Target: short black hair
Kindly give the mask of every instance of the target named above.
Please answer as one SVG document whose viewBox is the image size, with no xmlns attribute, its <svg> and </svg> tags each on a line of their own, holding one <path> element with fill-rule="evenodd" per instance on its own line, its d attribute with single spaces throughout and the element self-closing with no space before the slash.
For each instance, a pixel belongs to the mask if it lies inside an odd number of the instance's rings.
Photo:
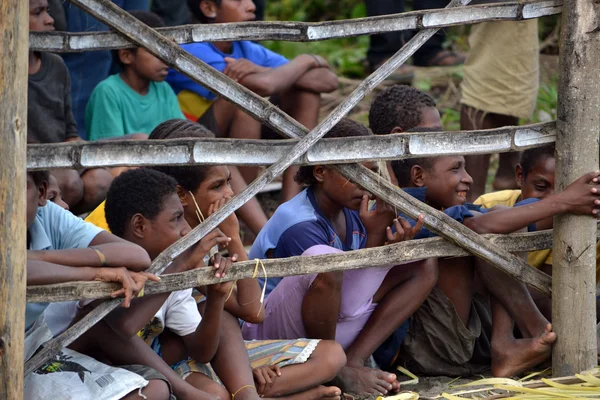
<svg viewBox="0 0 600 400">
<path fill-rule="evenodd" d="M 401 127 L 403 131 L 408 131 L 418 126 L 421 121 L 421 109 L 427 107 L 435 107 L 436 103 L 431 96 L 413 87 L 404 85 L 393 85 L 381 91 L 375 98 L 371 104 L 368 117 L 370 129 L 376 134 L 390 134 L 395 127 Z"/>
<path fill-rule="evenodd" d="M 543 161 L 548 158 L 555 158 L 555 147 L 554 143 L 543 146 L 525 150 L 521 155 L 520 159 L 520 163 L 522 170 L 523 178 L 527 178 L 527 176 L 537 163 Z"/>
<path fill-rule="evenodd" d="M 155 29 L 165 27 L 166 25 L 163 19 L 158 15 L 152 12 L 144 10 L 133 10 L 128 13 L 148 26 Z M 115 62 L 122 68 L 124 66 L 119 57 L 118 50 L 113 50 L 112 55 Z M 134 54 L 137 50 L 137 48 L 132 48 L 128 50 L 131 50 Z"/>
<path fill-rule="evenodd" d="M 210 138 L 216 136 L 202 125 L 188 120 L 180 119 L 171 119 L 160 124 L 153 130 L 149 137 L 150 140 L 160 140 L 182 138 Z M 182 188 L 187 191 L 195 191 L 206 178 L 211 166 L 205 165 L 197 165 L 193 166 L 154 166 L 150 168 L 173 177 Z"/>
<path fill-rule="evenodd" d="M 149 168 L 139 168 L 126 171 L 119 175 L 113 182 L 108 192 L 105 207 L 106 220 L 112 233 L 120 237 L 124 236 L 125 230 L 134 215 L 139 213 L 148 219 L 153 220 L 162 210 L 165 200 L 170 196 L 177 193 L 177 183 L 172 177 Z"/>
<path fill-rule="evenodd" d="M 200 5 L 203 0 L 187 0 L 187 4 L 190 11 L 192 15 L 195 19 L 201 23 L 212 23 L 214 20 L 214 18 L 210 18 L 205 15 L 200 9 Z M 206 0 L 212 2 L 218 7 L 220 7 L 222 0 Z"/>
<path fill-rule="evenodd" d="M 36 186 L 41 186 L 44 182 L 49 183 L 50 175 L 49 171 L 47 170 L 42 170 L 38 171 L 28 171 L 27 174 L 29 174 L 33 180 Z"/>
<path fill-rule="evenodd" d="M 329 132 L 324 135 L 324 138 L 335 138 L 359 136 L 371 136 L 373 134 L 367 127 L 360 123 L 344 116 Z M 313 173 L 314 169 L 314 166 L 301 166 L 295 175 L 294 178 L 297 183 L 302 185 L 309 186 L 317 183 Z"/>
<path fill-rule="evenodd" d="M 430 170 L 434 164 L 435 157 L 422 157 L 418 158 L 412 158 L 393 160 L 391 163 L 392 170 L 396 178 L 399 187 L 410 187 L 412 183 L 411 171 L 412 167 L 418 165 L 425 169 Z M 440 129 L 433 128 L 417 127 L 409 130 L 407 132 L 436 132 Z"/>
</svg>

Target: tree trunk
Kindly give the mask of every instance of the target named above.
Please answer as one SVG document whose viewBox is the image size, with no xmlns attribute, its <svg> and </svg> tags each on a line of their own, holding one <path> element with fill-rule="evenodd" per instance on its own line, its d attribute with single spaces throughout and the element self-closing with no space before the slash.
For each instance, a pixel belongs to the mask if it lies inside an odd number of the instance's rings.
<svg viewBox="0 0 600 400">
<path fill-rule="evenodd" d="M 600 82 L 598 78 L 598 62 L 600 58 L 600 2 L 593 0 L 564 0 L 560 46 L 560 74 L 557 123 L 557 152 L 556 185 L 558 191 L 563 190 L 570 183 L 585 173 L 598 169 L 599 153 L 598 145 L 600 126 Z M 592 216 L 559 215 L 555 219 L 553 257 L 553 326 L 558 338 L 553 350 L 553 375 L 558 376 L 571 375 L 597 366 L 596 319 L 596 274 L 595 270 L 596 242 L 594 231 L 596 222 Z"/>
</svg>

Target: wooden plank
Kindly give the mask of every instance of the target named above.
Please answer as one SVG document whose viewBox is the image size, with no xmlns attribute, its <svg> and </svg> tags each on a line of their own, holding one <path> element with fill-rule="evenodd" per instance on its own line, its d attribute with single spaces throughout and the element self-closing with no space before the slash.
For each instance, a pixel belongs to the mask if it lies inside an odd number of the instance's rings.
<svg viewBox="0 0 600 400">
<path fill-rule="evenodd" d="M 162 28 L 157 29 L 160 33 L 179 44 L 197 42 L 233 40 L 255 40 L 314 41 L 411 29 L 437 28 L 490 21 L 503 21 L 529 19 L 561 13 L 562 0 L 535 0 L 528 2 L 509 2 L 501 4 L 486 4 L 457 9 L 425 10 L 381 16 L 343 20 L 319 22 L 290 22 L 268 21 L 221 24 L 201 24 Z M 75 52 L 124 48 L 132 46 L 130 41 L 113 32 L 92 32 L 78 33 L 56 32 L 47 33 L 31 32 L 30 37 L 30 48 L 39 51 L 64 52 Z"/>
<path fill-rule="evenodd" d="M 26 162 L 28 51 L 27 45 L 28 23 L 28 2 L 20 0 L 3 0 L 0 5 L 0 115 L 1 144 L 0 149 L 0 318 L 0 395 L 0 399 L 23 399 L 23 390 L 24 335 L 25 327 L 26 253 Z"/>
<path fill-rule="evenodd" d="M 262 260 L 269 277 L 279 277 L 364 268 L 379 267 L 393 263 L 398 264 L 428 258 L 451 257 L 461 257 L 471 255 L 467 251 L 441 238 L 431 238 L 398 243 L 393 245 L 323 256 L 285 258 Z M 145 288 L 145 295 L 154 294 L 226 281 L 252 278 L 256 263 L 252 260 L 234 264 L 226 279 L 216 279 L 210 268 L 190 271 L 179 274 L 162 275 L 160 283 L 148 282 Z M 97 282 L 72 282 L 52 285 L 31 286 L 27 288 L 27 302 L 52 302 L 99 299 L 107 299 L 118 286 L 114 284 Z M 482 237 L 508 252 L 532 251 L 550 248 L 552 244 L 552 230 L 508 235 L 482 235 Z M 600 224 L 595 235 L 600 239 Z"/>
<path fill-rule="evenodd" d="M 159 273 L 176 257 L 211 231 L 230 214 L 236 210 L 276 176 L 280 174 L 297 158 L 303 154 L 375 87 L 400 66 L 419 48 L 436 33 L 438 29 L 426 29 L 419 32 L 376 71 L 368 77 L 324 120 L 309 133 L 304 136 L 306 128 L 267 101 L 185 52 L 166 38 L 122 10 L 108 0 L 71 0 L 71 2 L 121 33 L 159 58 L 233 102 L 242 105 L 244 109 L 261 121 L 265 121 L 279 131 L 283 128 L 293 136 L 303 136 L 287 156 L 271 166 L 243 191 L 237 195 L 226 205 L 195 228 L 187 235 L 169 247 L 153 261 L 150 272 Z M 45 344 L 43 349 L 25 364 L 26 373 L 34 370 L 63 347 L 68 345 L 119 304 L 117 299 L 104 303 L 62 334 Z M 453 7 L 468 4 L 470 0 L 451 0 L 448 7 Z"/>
<path fill-rule="evenodd" d="M 270 165 L 288 153 L 298 140 L 254 140 L 199 138 L 195 139 L 179 139 L 160 141 L 117 141 L 75 142 L 51 144 L 35 144 L 28 147 L 28 170 L 40 170 L 54 168 L 66 168 L 83 169 L 97 167 L 120 166 L 171 165 L 215 164 L 238 165 Z M 549 122 L 515 127 L 506 127 L 486 130 L 447 132 L 406 133 L 353 138 L 350 142 L 344 138 L 321 139 L 293 164 L 326 164 L 398 159 L 438 155 L 486 154 L 493 152 L 521 151 L 555 141 L 555 122 Z"/>
<path fill-rule="evenodd" d="M 562 16 L 562 30 L 560 40 L 560 63 L 557 129 L 556 188 L 561 191 L 570 183 L 585 173 L 598 169 L 599 160 L 600 94 L 600 82 L 598 78 L 598 62 L 600 58 L 600 39 L 599 32 L 600 4 L 593 0 L 565 0 L 565 11 Z M 591 216 L 578 216 L 565 214 L 556 217 L 554 222 L 553 277 L 552 322 L 558 338 L 553 348 L 552 369 L 554 376 L 571 375 L 597 366 L 596 315 L 596 242 L 594 237 L 595 221 Z"/>
</svg>

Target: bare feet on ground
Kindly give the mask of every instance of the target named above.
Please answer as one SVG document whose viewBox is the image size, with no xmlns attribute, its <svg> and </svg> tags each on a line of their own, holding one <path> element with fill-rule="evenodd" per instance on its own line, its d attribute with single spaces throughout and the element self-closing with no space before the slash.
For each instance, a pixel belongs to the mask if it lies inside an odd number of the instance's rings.
<svg viewBox="0 0 600 400">
<path fill-rule="evenodd" d="M 400 389 L 400 385 L 394 374 L 371 368 L 359 366 L 357 367 L 346 365 L 337 376 L 342 381 L 344 391 L 359 394 L 380 394 L 385 395 L 391 392 L 398 392 Z"/>
<path fill-rule="evenodd" d="M 506 377 L 515 376 L 526 371 L 528 369 L 541 363 L 550 357 L 552 346 L 556 339 L 556 335 L 552 330 L 551 324 L 548 324 L 545 331 L 540 335 L 532 338 L 524 339 L 516 339 L 508 345 L 504 344 L 499 348 L 493 345 L 492 348 L 492 372 L 495 377 Z"/>
<path fill-rule="evenodd" d="M 279 400 L 341 400 L 341 390 L 338 388 L 333 386 L 329 387 L 323 386 L 322 385 L 307 390 L 305 391 L 290 395 L 279 397 L 276 398 Z"/>
</svg>

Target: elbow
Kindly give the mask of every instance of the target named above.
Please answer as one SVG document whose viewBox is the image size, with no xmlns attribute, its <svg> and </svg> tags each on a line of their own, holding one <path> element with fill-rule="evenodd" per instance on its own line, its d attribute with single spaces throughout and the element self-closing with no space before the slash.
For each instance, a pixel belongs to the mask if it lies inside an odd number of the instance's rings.
<svg viewBox="0 0 600 400">
<path fill-rule="evenodd" d="M 130 265 L 127 265 L 126 268 L 134 272 L 141 272 L 145 271 L 150 268 L 151 264 L 151 260 L 149 255 L 146 250 L 141 247 L 137 245 L 133 245 L 130 253 L 132 257 Z"/>
</svg>

